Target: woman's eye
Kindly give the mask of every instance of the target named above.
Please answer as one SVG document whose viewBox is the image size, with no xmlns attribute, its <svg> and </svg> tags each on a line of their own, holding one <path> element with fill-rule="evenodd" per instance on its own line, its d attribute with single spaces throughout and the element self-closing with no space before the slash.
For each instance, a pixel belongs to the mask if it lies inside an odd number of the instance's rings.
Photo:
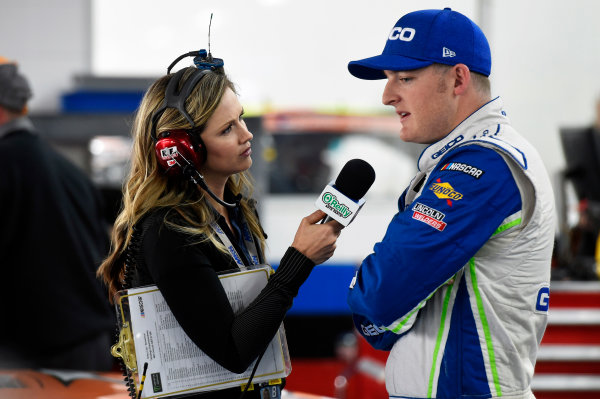
<svg viewBox="0 0 600 399">
<path fill-rule="evenodd" d="M 232 130 L 233 124 L 230 124 L 227 128 L 223 130 L 222 134 L 226 134 L 228 133 Z"/>
</svg>

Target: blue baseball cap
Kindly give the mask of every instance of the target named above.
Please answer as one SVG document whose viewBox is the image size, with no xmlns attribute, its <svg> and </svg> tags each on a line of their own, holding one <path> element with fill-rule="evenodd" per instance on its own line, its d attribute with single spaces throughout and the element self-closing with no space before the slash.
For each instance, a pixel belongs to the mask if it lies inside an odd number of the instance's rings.
<svg viewBox="0 0 600 399">
<path fill-rule="evenodd" d="M 409 13 L 400 18 L 388 36 L 386 44 L 381 55 L 349 62 L 348 67 L 349 72 L 357 78 L 370 80 L 385 79 L 384 70 L 401 71 L 419 69 L 435 63 L 454 65 L 461 63 L 467 65 L 471 71 L 489 76 L 491 71 L 491 53 L 487 39 L 479 27 L 465 15 L 445 7 L 443 10 L 422 10 Z"/>
</svg>

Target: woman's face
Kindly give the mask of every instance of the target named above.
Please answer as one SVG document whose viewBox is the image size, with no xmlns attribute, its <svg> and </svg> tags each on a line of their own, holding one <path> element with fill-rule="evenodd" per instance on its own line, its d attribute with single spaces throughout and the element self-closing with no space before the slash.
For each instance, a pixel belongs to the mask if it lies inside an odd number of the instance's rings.
<svg viewBox="0 0 600 399">
<path fill-rule="evenodd" d="M 207 158 L 200 171 L 207 179 L 226 178 L 232 175 L 249 169 L 252 164 L 251 153 L 251 140 L 254 136 L 248 130 L 242 117 L 243 109 L 236 95 L 231 89 L 227 88 L 218 106 L 213 114 L 208 120 L 201 137 L 206 149 Z"/>
</svg>

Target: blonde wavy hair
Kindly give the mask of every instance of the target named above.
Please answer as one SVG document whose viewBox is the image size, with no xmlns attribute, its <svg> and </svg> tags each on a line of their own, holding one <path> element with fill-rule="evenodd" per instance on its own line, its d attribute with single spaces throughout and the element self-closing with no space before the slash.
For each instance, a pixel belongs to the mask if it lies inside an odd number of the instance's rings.
<svg viewBox="0 0 600 399">
<path fill-rule="evenodd" d="M 111 235 L 111 251 L 96 273 L 107 285 L 111 302 L 117 290 L 121 290 L 124 277 L 124 254 L 131 239 L 134 227 L 147 213 L 160 208 L 169 208 L 167 215 L 176 212 L 184 224 L 176 224 L 173 217 L 164 222 L 173 228 L 198 238 L 199 241 L 210 240 L 217 248 L 226 253 L 226 249 L 209 225 L 215 218 L 204 191 L 190 182 L 183 179 L 168 178 L 157 162 L 154 149 L 155 143 L 151 136 L 152 116 L 163 103 L 166 87 L 173 75 L 166 75 L 159 79 L 147 90 L 137 111 L 132 131 L 133 139 L 132 159 L 129 173 L 123 188 L 123 206 L 114 224 Z M 186 100 L 185 108 L 194 121 L 195 127 L 192 134 L 200 134 L 219 104 L 227 88 L 236 92 L 234 85 L 221 68 L 204 76 Z M 261 250 L 265 244 L 265 237 L 254 210 L 252 195 L 252 180 L 249 172 L 242 172 L 229 177 L 225 187 L 235 195 L 242 194 L 241 209 L 254 236 L 258 238 Z M 192 128 L 185 118 L 177 109 L 167 108 L 157 122 L 156 131 L 158 136 L 165 131 Z M 180 87 L 197 68 L 188 67 L 181 80 Z"/>
</svg>

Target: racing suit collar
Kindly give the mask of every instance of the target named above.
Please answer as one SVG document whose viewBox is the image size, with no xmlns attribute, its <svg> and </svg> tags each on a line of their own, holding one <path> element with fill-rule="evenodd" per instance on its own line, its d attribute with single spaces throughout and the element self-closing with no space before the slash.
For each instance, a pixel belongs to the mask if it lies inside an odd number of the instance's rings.
<svg viewBox="0 0 600 399">
<path fill-rule="evenodd" d="M 442 139 L 430 145 L 424 149 L 419 158 L 417 166 L 419 171 L 427 172 L 436 165 L 444 154 L 457 144 L 476 138 L 479 132 L 480 128 L 487 126 L 498 124 L 505 124 L 509 123 L 508 119 L 502 109 L 503 103 L 500 97 L 496 97 L 477 110 L 464 120 L 447 135 Z"/>
</svg>

